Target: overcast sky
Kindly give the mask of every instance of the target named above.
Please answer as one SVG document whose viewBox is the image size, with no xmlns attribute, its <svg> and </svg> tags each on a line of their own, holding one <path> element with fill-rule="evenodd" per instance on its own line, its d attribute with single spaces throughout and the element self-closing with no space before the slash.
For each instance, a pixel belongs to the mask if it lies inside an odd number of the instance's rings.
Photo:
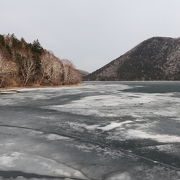
<svg viewBox="0 0 180 180">
<path fill-rule="evenodd" d="M 76 66 L 76 67 L 90 72 L 97 69 L 126 52 L 142 41 L 153 36 L 161 36 L 180 37 L 180 0 L 0 0 L 0 34 L 14 33 L 18 38 L 23 37 L 29 42 L 38 39 L 45 48 L 53 51 L 55 55 L 61 58 L 71 59 Z"/>
</svg>

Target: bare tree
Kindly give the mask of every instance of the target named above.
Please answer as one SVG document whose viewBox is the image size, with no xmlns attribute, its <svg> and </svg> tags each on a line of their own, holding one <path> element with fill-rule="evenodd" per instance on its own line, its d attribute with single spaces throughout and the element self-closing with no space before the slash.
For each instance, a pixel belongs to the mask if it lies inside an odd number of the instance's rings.
<svg viewBox="0 0 180 180">
<path fill-rule="evenodd" d="M 4 61 L 1 57 L 0 62 L 0 87 L 2 87 L 5 80 L 5 75 L 3 71 L 4 63 Z"/>
<path fill-rule="evenodd" d="M 73 64 L 70 60 L 66 59 L 61 59 L 61 62 L 65 65 L 71 66 L 71 67 L 75 68 Z"/>
<path fill-rule="evenodd" d="M 17 76 L 18 70 L 16 63 L 11 61 L 7 61 L 5 57 L 3 57 L 0 53 L 0 87 L 2 87 L 8 84 L 9 84 L 10 81 Z"/>
<path fill-rule="evenodd" d="M 43 81 L 47 81 L 51 83 L 51 84 L 58 85 L 63 83 L 63 65 L 59 58 L 55 57 L 52 53 L 46 52 L 46 53 L 41 59 L 41 73 L 42 75 L 41 84 Z"/>
<path fill-rule="evenodd" d="M 66 59 L 67 60 L 63 60 L 64 68 L 64 83 L 67 84 L 76 84 L 80 82 L 81 78 L 80 72 L 76 69 L 75 68 L 72 62 Z"/>
<path fill-rule="evenodd" d="M 35 75 L 35 62 L 33 60 L 26 58 L 25 57 L 22 61 L 22 63 L 20 67 L 20 69 L 23 79 L 23 84 L 26 86 L 31 78 Z"/>
<path fill-rule="evenodd" d="M 45 79 L 48 80 L 50 79 L 51 65 L 52 63 L 50 59 L 51 59 L 51 54 L 47 52 L 41 59 L 41 77 L 40 84 L 42 84 Z"/>
</svg>

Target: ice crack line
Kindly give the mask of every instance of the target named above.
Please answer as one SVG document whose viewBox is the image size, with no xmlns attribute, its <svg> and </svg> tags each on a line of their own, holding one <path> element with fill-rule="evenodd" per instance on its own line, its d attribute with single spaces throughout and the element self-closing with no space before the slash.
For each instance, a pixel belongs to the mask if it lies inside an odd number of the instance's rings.
<svg viewBox="0 0 180 180">
<path fill-rule="evenodd" d="M 75 140 L 79 141 L 83 143 L 86 143 L 99 146 L 100 147 L 103 149 L 106 148 L 110 149 L 106 144 L 104 145 L 100 143 L 94 141 L 82 139 L 82 138 L 77 136 L 69 135 L 62 133 L 57 133 L 50 131 L 41 131 L 40 129 L 36 129 L 27 127 L 17 126 L 9 125 L 5 125 L 1 124 L 0 127 L 4 127 L 15 128 L 31 130 L 42 132 L 46 134 L 52 133 L 58 135 L 74 139 Z M 172 169 L 176 171 L 180 171 L 180 168 L 178 168 L 174 166 L 164 163 L 157 161 L 154 160 L 143 156 L 138 155 L 132 152 L 129 152 L 129 150 L 126 150 L 122 148 L 118 148 L 120 149 L 116 152 L 123 152 L 126 156 L 131 157 L 132 155 L 137 158 L 142 159 L 146 161 L 148 161 L 154 164 L 158 164 L 165 167 Z"/>
</svg>

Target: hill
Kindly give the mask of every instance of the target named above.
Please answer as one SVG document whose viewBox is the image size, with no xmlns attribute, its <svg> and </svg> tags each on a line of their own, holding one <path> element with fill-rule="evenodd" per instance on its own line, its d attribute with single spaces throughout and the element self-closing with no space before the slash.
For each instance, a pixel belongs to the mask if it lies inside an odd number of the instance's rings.
<svg viewBox="0 0 180 180">
<path fill-rule="evenodd" d="M 19 40 L 13 35 L 0 35 L 0 87 L 30 86 L 45 86 L 58 85 L 75 84 L 80 82 L 81 76 L 78 70 L 76 70 L 72 64 L 68 62 L 60 60 L 59 58 L 53 55 L 54 54 L 41 47 L 41 46 L 38 40 L 37 40 L 32 43 L 27 43 L 23 38 Z"/>
<path fill-rule="evenodd" d="M 171 38 L 163 37 L 154 37 L 144 41 L 134 48 L 118 58 L 101 68 L 85 77 L 84 80 L 97 81 L 121 81 L 148 80 L 180 80 L 180 38 L 175 39 Z"/>
</svg>

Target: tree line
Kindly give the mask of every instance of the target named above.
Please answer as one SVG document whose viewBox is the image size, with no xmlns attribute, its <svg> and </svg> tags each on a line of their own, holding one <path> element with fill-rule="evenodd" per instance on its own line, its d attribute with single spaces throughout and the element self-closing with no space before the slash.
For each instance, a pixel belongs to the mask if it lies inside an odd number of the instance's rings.
<svg viewBox="0 0 180 180">
<path fill-rule="evenodd" d="M 47 86 L 52 85 L 58 85 L 75 84 L 80 82 L 81 77 L 79 72 L 69 60 L 62 60 L 57 57 L 51 52 L 47 50 L 42 47 L 38 40 L 36 40 L 32 43 L 27 43 L 22 37 L 19 41 L 13 33 L 12 35 L 0 35 L 0 87 L 15 86 L 22 86 L 43 85 Z"/>
</svg>

